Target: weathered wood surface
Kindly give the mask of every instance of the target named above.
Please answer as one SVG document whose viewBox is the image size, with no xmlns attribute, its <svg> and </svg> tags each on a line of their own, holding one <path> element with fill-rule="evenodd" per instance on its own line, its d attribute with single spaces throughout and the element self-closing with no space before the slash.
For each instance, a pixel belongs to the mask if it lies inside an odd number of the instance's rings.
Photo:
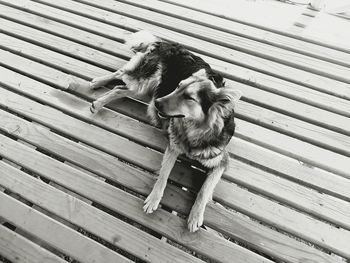
<svg viewBox="0 0 350 263">
<path fill-rule="evenodd" d="M 51 1 L 45 1 L 50 4 L 59 8 L 63 8 L 99 21 L 105 21 L 113 25 L 126 28 L 132 30 L 146 29 L 167 40 L 176 41 L 184 45 L 193 50 L 205 55 L 209 55 L 218 59 L 232 63 L 255 69 L 258 71 L 263 72 L 303 85 L 325 92 L 329 92 L 340 97 L 350 99 L 350 92 L 348 88 L 348 83 L 337 81 L 278 63 L 264 59 L 248 54 L 238 53 L 238 51 L 205 41 L 189 35 L 185 35 L 175 31 L 166 30 L 162 27 L 124 16 L 91 6 L 65 0 L 57 2 Z M 332 88 L 330 92 L 329 88 L 330 84 Z"/>
<path fill-rule="evenodd" d="M 350 53 L 350 48 L 349 43 L 344 36 L 349 36 L 345 30 L 348 25 L 347 21 L 322 12 L 313 12 L 317 14 L 312 24 L 313 30 L 304 30 L 301 34 L 300 31 L 295 32 L 286 30 L 286 28 L 281 28 L 275 19 L 269 20 L 265 23 L 265 16 L 260 17 L 256 15 L 250 15 L 250 10 L 244 10 L 239 6 L 236 8 L 217 8 L 218 4 L 210 1 L 204 3 L 199 0 L 188 1 L 184 0 L 161 0 L 162 2 L 166 2 L 182 6 L 210 14 L 257 28 L 262 29 L 265 31 L 276 33 L 280 35 L 298 39 L 324 47 Z M 337 25 L 333 30 L 329 28 L 329 23 Z M 324 29 L 324 26 L 327 26 L 327 30 L 326 34 L 323 33 Z M 283 12 L 288 15 L 289 11 L 286 10 Z M 298 10 L 299 15 L 305 13 Z M 257 10 L 252 14 L 257 14 Z M 250 17 L 247 19 L 247 14 Z M 305 10 L 310 12 L 311 10 Z"/>
<path fill-rule="evenodd" d="M 13 262 L 26 262 L 30 263 L 47 262 L 53 262 L 62 263 L 66 262 L 66 261 L 52 254 L 29 240 L 27 240 L 18 234 L 8 229 L 0 224 L 0 247 L 1 255 L 5 256 L 5 257 Z"/>
<path fill-rule="evenodd" d="M 222 18 L 181 6 L 181 0 L 167 1 L 129 1 L 52 0 L 18 1 L 0 0 L 0 158 L 0 235 L 0 255 L 14 262 L 43 262 L 43 256 L 54 262 L 62 262 L 62 257 L 67 256 L 80 262 L 115 262 L 142 260 L 146 262 L 232 262 L 232 257 L 237 262 L 344 262 L 350 255 L 350 132 L 349 53 L 306 41 L 294 36 Z M 95 115 L 89 113 L 89 102 L 105 92 L 106 87 L 92 92 L 82 88 L 71 89 L 70 82 L 84 83 L 92 78 L 118 69 L 132 54 L 120 43 L 127 34 L 138 29 L 148 29 L 164 39 L 180 42 L 201 56 L 228 79 L 227 84 L 243 90 L 244 96 L 237 106 L 237 133 L 228 146 L 231 158 L 230 166 L 217 186 L 211 203 L 207 206 L 204 223 L 210 229 L 191 234 L 186 229 L 186 218 L 205 174 L 191 166 L 190 161 L 182 158 L 174 167 L 159 210 L 150 216 L 142 212 L 143 199 L 151 191 L 167 140 L 159 130 L 150 125 L 146 115 L 146 104 L 127 98 L 112 103 Z"/>
</svg>

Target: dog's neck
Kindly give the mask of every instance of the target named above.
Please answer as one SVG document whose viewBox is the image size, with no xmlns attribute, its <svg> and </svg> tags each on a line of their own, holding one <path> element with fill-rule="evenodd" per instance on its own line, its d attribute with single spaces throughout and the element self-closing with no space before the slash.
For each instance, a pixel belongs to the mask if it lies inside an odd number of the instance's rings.
<svg viewBox="0 0 350 263">
<path fill-rule="evenodd" d="M 223 149 L 216 147 L 211 142 L 219 135 L 208 128 L 205 125 L 197 123 L 193 121 L 184 119 L 171 119 L 169 123 L 168 132 L 170 145 L 178 149 L 182 153 L 186 154 L 189 158 L 200 155 L 198 154 L 204 150 L 209 151 L 214 151 L 207 154 L 206 158 L 212 155 L 216 155 L 220 153 Z"/>
</svg>

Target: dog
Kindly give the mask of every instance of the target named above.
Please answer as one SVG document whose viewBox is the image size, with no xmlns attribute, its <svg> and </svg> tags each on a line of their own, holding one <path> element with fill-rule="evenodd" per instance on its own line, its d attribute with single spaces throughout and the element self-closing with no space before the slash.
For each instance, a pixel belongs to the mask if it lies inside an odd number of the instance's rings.
<svg viewBox="0 0 350 263">
<path fill-rule="evenodd" d="M 215 187 L 228 165 L 229 156 L 225 148 L 235 131 L 234 108 L 241 95 L 240 91 L 225 86 L 221 75 L 213 71 L 209 65 L 204 60 L 190 52 L 182 45 L 163 41 L 146 31 L 140 31 L 132 34 L 125 42 L 135 54 L 122 68 L 111 74 L 93 79 L 90 83 L 90 88 L 95 89 L 113 80 L 119 79 L 123 81 L 126 85 L 119 85 L 93 102 L 90 108 L 91 112 L 95 113 L 112 100 L 127 96 L 135 97 L 146 96 L 150 98 L 148 113 L 152 124 L 167 131 L 169 142 L 166 148 L 157 180 L 151 192 L 144 202 L 143 211 L 150 214 L 157 209 L 163 195 L 169 175 L 179 155 L 184 155 L 193 160 L 197 161 L 209 171 L 206 179 L 197 196 L 188 218 L 188 229 L 192 232 L 197 231 L 202 225 L 206 205 L 211 198 Z"/>
</svg>

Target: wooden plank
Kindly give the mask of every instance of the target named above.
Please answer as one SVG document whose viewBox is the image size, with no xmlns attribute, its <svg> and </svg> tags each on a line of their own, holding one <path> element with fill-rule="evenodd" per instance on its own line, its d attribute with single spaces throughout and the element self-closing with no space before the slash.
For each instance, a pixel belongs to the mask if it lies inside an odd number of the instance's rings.
<svg viewBox="0 0 350 263">
<path fill-rule="evenodd" d="M 11 198 L 0 192 L 1 207 L 0 208 L 0 214 L 10 222 L 18 227 L 23 228 L 28 232 L 38 237 L 58 249 L 78 260 L 84 262 L 111 262 L 115 261 L 122 262 L 131 262 L 131 261 L 96 242 L 75 231 L 70 229 L 62 224 L 57 222 L 16 200 Z"/>
<path fill-rule="evenodd" d="M 257 72 L 228 63 L 224 67 L 213 58 L 205 57 L 216 69 L 223 73 L 228 74 L 229 77 L 249 84 L 300 101 L 346 116 L 350 117 L 350 102 L 342 99 L 319 92 L 303 87 L 299 85 Z M 129 57 L 130 53 L 124 48 L 120 48 L 118 43 L 107 38 L 78 29 L 52 20 L 48 24 L 42 17 L 38 16 L 12 8 L 0 5 L 0 9 L 4 15 L 12 20 L 15 19 L 32 27 L 39 28 L 56 35 L 73 40 L 80 43 L 83 39 L 83 44 L 88 44 L 105 52 L 124 57 Z M 73 26 L 83 27 L 89 23 L 90 29 L 95 28 L 101 23 L 80 17 L 85 21 L 77 22 Z M 54 18 L 60 19 L 59 10 Z M 22 38 L 27 31 L 22 31 L 20 35 Z M 17 7 L 21 7 L 20 1 L 16 2 Z M 77 16 L 73 16 L 69 21 L 74 20 Z M 117 36 L 118 31 L 113 33 L 113 36 Z M 125 31 L 118 34 L 122 36 L 125 34 Z M 31 9 L 35 9 L 35 5 L 31 5 Z M 89 22 L 94 23 L 92 28 Z M 15 29 L 10 29 L 12 34 Z M 12 6 L 16 3 L 11 2 Z"/>
<path fill-rule="evenodd" d="M 116 245 L 150 262 L 185 262 L 197 262 L 198 260 L 183 252 L 129 225 L 114 217 L 52 187 L 46 185 L 40 181 L 33 178 L 0 162 L 4 175 L 0 175 L 1 182 L 13 191 L 17 192 L 48 210 L 79 226 L 111 243 Z M 114 202 L 116 206 L 121 206 L 123 201 L 130 199 L 135 201 L 130 203 L 137 206 L 135 206 L 139 220 L 149 222 L 154 225 L 164 225 L 159 229 L 173 240 L 177 241 L 182 240 L 181 242 L 193 249 L 221 262 L 230 262 L 232 253 L 237 256 L 237 262 L 245 262 L 248 257 L 248 262 L 271 262 L 231 242 L 213 235 L 203 230 L 195 234 L 191 234 L 185 230 L 179 235 L 179 230 L 184 228 L 186 224 L 184 220 L 165 211 L 161 212 L 158 218 L 164 219 L 159 221 L 144 215 L 142 209 L 142 200 L 124 192 L 118 190 L 124 198 L 115 198 Z M 124 213 L 128 214 L 128 205 L 129 201 L 124 204 L 124 209 L 127 209 Z M 193 242 L 193 240 L 200 240 L 200 242 Z M 163 222 L 168 222 L 165 227 Z M 6 175 L 6 179 L 2 177 Z M 108 185 L 104 183 L 98 183 L 101 184 Z"/>
<path fill-rule="evenodd" d="M 263 226 L 256 221 L 252 221 L 238 213 L 233 213 L 229 212 L 217 205 L 209 204 L 207 208 L 206 215 L 209 219 L 209 223 L 217 229 L 218 223 L 226 234 L 237 237 L 242 241 L 249 242 L 249 245 L 277 258 L 290 262 L 300 262 L 301 259 L 308 259 L 317 262 L 338 262 L 337 258 L 325 254 L 309 246 Z M 188 231 L 183 232 L 178 230 L 185 227 L 185 222 L 172 214 L 160 209 L 150 217 L 143 214 L 141 209 L 143 201 L 136 197 L 109 186 L 91 177 L 82 178 L 82 180 L 68 172 L 64 180 L 59 179 L 61 173 L 55 176 L 56 180 L 61 180 L 61 184 L 65 185 L 69 184 L 69 187 L 79 188 L 80 192 L 84 191 L 97 202 L 130 218 L 144 225 L 148 226 L 152 223 L 163 236 L 163 228 L 168 229 L 172 226 L 175 227 L 175 231 L 171 231 L 172 239 L 181 237 L 190 245 L 197 244 L 197 246 L 203 242 L 192 242 L 201 239 L 197 236 L 207 232 L 202 229 L 194 234 L 190 234 Z M 9 174 L 0 174 L 1 181 L 3 185 L 33 201 L 33 195 L 43 205 L 52 200 L 60 200 L 57 196 L 53 199 L 49 198 L 43 198 L 49 189 L 46 185 L 39 191 L 28 191 L 29 187 L 33 188 L 33 184 L 28 182 L 25 178 L 35 179 L 21 175 L 18 179 L 27 183 L 13 183 L 13 168 L 7 165 L 1 169 L 5 172 L 5 168 L 11 169 Z M 95 212 L 90 215 L 84 216 L 84 222 L 90 222 L 87 219 L 93 218 L 99 213 Z M 71 213 L 69 208 L 67 217 L 71 220 L 77 218 L 76 213 Z M 59 203 L 60 215 L 65 216 L 64 210 L 60 210 L 64 201 Z M 107 225 L 110 220 L 104 219 L 102 225 Z M 85 185 L 91 181 L 95 187 Z M 93 220 L 94 224 L 94 229 L 96 229 L 96 220 Z M 85 209 L 80 209 L 80 213 L 84 213 Z M 52 208 L 53 204 L 49 204 L 48 209 Z M 171 218 L 164 218 L 165 214 Z M 106 232 L 98 230 L 100 234 Z M 105 185 L 99 190 L 101 184 Z M 108 227 L 107 233 L 111 233 Z M 207 251 L 213 253 L 212 249 Z M 21 156 L 20 160 L 24 160 Z M 67 179 L 71 176 L 71 180 Z M 164 222 L 167 222 L 166 227 Z M 0 135 L 0 137 L 7 138 Z"/>
<path fill-rule="evenodd" d="M 350 239 L 350 233 L 333 227 L 305 216 L 297 212 L 250 193 L 247 191 L 228 183 L 221 181 L 217 187 L 214 196 L 215 199 L 239 210 L 277 226 L 289 232 L 299 235 L 306 239 L 333 250 L 339 251 L 343 250 L 340 246 L 350 244 L 350 242 L 339 241 L 338 236 L 347 237 Z M 68 156 L 82 156 L 77 158 L 82 160 L 80 165 L 84 165 L 97 173 L 102 169 L 106 171 L 104 176 L 114 173 L 113 178 L 127 187 L 144 194 L 149 192 L 153 183 L 150 178 L 145 186 L 146 178 L 141 179 L 142 184 L 134 180 L 125 184 L 126 180 L 131 180 L 130 176 L 127 176 L 128 179 L 122 179 L 120 175 L 116 175 L 113 171 L 119 173 L 126 168 L 112 168 L 111 165 L 118 162 L 103 155 L 99 161 L 98 155 L 93 152 L 90 153 L 83 149 L 66 145 L 66 143 L 60 143 L 56 135 L 57 144 L 70 149 L 76 149 L 71 154 L 67 153 Z M 1 154 L 12 160 L 16 158 L 24 166 L 33 169 L 47 169 L 45 170 L 36 170 L 37 173 L 46 174 L 52 169 L 51 166 L 57 167 L 58 164 L 50 165 L 51 160 L 46 158 L 45 161 L 36 160 L 32 153 L 24 153 L 30 149 L 15 150 L 15 144 L 7 147 L 3 141 L 2 145 L 3 149 L 0 149 Z M 184 192 L 179 196 L 174 190 L 168 194 L 166 193 L 165 198 L 172 195 L 177 201 L 177 206 L 175 208 L 173 200 L 166 202 L 165 204 L 183 213 L 188 213 L 193 199 Z M 74 175 L 75 171 L 71 171 L 66 174 L 73 174 L 73 179 L 64 178 L 64 183 L 70 185 L 67 187 L 73 187 L 73 181 L 80 185 L 81 183 L 77 182 L 78 175 Z M 41 132 L 39 137 L 35 132 L 32 136 L 25 138 L 36 137 L 46 138 L 50 135 Z M 58 180 L 58 174 L 71 168 L 63 166 L 59 168 L 61 172 L 56 172 L 55 178 Z M 20 130 L 23 130 L 25 134 L 30 134 L 30 129 L 22 125 Z M 5 125 L 8 123 L 16 123 L 15 126 L 19 125 L 12 118 L 10 122 L 6 121 L 6 115 L 3 114 Z M 42 138 L 40 142 L 43 146 L 48 147 L 52 140 L 45 142 Z M 35 168 L 35 163 L 42 163 L 46 165 L 39 167 Z M 221 225 L 215 225 L 216 229 L 221 229 Z M 87 186 L 87 191 L 91 191 L 91 186 Z M 307 231 L 305 229 L 306 224 L 310 226 Z M 90 199 L 93 199 L 92 194 L 88 194 Z M 103 192 L 108 194 L 105 186 Z M 343 253 L 349 249 L 345 247 L 344 251 L 339 253 Z M 96 185 L 96 182 L 91 182 L 91 185 Z M 96 160 L 90 163 L 91 158 Z M 280 211 L 277 216 L 275 211 Z M 292 223 L 289 218 L 293 218 Z M 31 157 L 29 160 L 26 155 Z M 87 178 L 81 180 L 87 181 Z M 208 222 L 210 225 L 214 222 Z M 183 202 L 179 201 L 184 198 Z M 131 173 L 135 175 L 135 171 Z M 183 183 L 179 180 L 178 183 Z M 100 193 L 95 194 L 100 196 Z M 339 231 L 339 234 L 334 234 Z M 99 165 L 100 161 L 103 163 Z M 107 198 L 102 196 L 100 198 Z"/>
<path fill-rule="evenodd" d="M 259 126 L 254 125 L 237 119 L 238 126 L 236 135 L 249 141 L 253 141 L 256 143 L 284 154 L 322 168 L 332 172 L 336 173 L 349 178 L 349 165 L 348 158 L 332 152 L 324 150 L 307 143 L 286 136 Z M 34 70 L 36 64 L 19 57 L 15 56 L 16 59 L 12 59 L 14 55 L 6 52 L 0 51 L 3 61 L 7 56 L 9 63 L 16 63 L 16 67 L 22 67 L 26 70 Z M 90 121 L 95 121 L 97 114 L 93 119 L 88 110 L 80 103 L 79 105 L 76 100 L 71 111 L 72 114 L 77 114 L 80 110 L 81 116 L 89 116 Z M 100 117 L 108 114 L 113 121 L 113 126 L 115 126 L 119 129 L 123 128 L 115 121 L 114 113 L 105 109 L 99 113 Z M 57 73 L 53 76 L 48 77 L 51 79 L 59 79 L 63 82 L 67 77 L 58 78 Z M 147 133 L 147 129 L 145 129 L 138 135 L 143 136 Z M 51 98 L 53 96 L 44 93 L 43 96 Z M 154 138 L 146 136 L 146 142 L 149 143 L 149 139 Z M 65 83 L 61 83 L 63 88 L 69 84 Z M 130 132 L 122 134 L 125 136 L 129 136 Z M 138 130 L 131 129 L 131 134 Z M 9 78 L 9 81 L 14 81 L 17 79 Z M 15 90 L 19 88 L 18 85 L 14 85 Z M 231 147 L 228 147 L 232 152 L 235 150 Z M 44 69 L 42 65 L 37 64 L 40 68 Z M 327 162 L 329 160 L 335 160 L 331 163 Z M 63 108 L 67 108 L 67 103 Z M 105 122 L 108 118 L 104 117 Z M 9 85 L 7 81 L 5 85 Z M 287 144 L 289 148 L 285 148 Z M 139 137 L 135 136 L 136 140 Z M 20 87 L 23 91 L 23 87 Z"/>
<path fill-rule="evenodd" d="M 341 43 L 332 41 L 332 39 L 328 39 L 324 36 L 319 36 L 315 34 L 310 33 L 301 35 L 297 34 L 290 33 L 283 29 L 282 29 L 275 25 L 271 26 L 271 24 L 268 25 L 261 23 L 261 19 L 257 21 L 256 19 L 252 17 L 251 15 L 249 19 L 243 16 L 247 13 L 243 13 L 241 8 L 233 9 L 226 9 L 231 11 L 230 12 L 222 11 L 225 9 L 218 10 L 218 5 L 210 2 L 203 3 L 199 0 L 189 2 L 184 0 L 161 0 L 161 1 L 175 4 L 209 14 L 223 18 L 254 27 L 286 36 L 323 46 L 345 52 L 350 53 L 350 47 L 345 43 Z M 316 31 L 320 32 L 322 29 Z"/>
<path fill-rule="evenodd" d="M 200 39 L 226 47 L 231 48 L 231 54 L 236 57 L 241 57 L 240 61 L 244 61 L 244 54 L 254 55 L 257 61 L 261 58 L 276 62 L 327 77 L 348 83 L 350 83 L 350 76 L 348 79 L 347 75 L 350 75 L 350 70 L 346 67 L 334 64 L 297 53 L 275 47 L 264 43 L 258 42 L 239 36 L 191 22 L 182 19 L 164 15 L 158 12 L 154 12 L 146 8 L 140 8 L 136 6 L 108 0 L 102 0 L 97 3 L 90 0 L 79 0 L 79 2 L 94 6 L 106 10 L 161 26 L 165 28 L 190 35 Z M 250 63 L 250 67 L 254 67 L 254 63 Z"/>
<path fill-rule="evenodd" d="M 303 140 L 311 141 L 312 143 L 350 156 L 350 139 L 346 136 L 329 131 L 309 124 L 271 111 L 242 101 L 238 103 L 237 111 L 237 115 L 242 118 L 246 118 L 259 124 L 263 124 L 273 129 L 282 130 L 294 137 L 300 138 Z M 47 61 L 49 65 L 53 65 L 57 68 L 61 69 L 72 70 L 74 75 L 77 66 L 79 69 L 78 74 L 88 78 L 90 71 L 89 66 L 79 61 L 72 61 L 68 63 L 61 63 L 60 61 L 65 59 L 58 53 L 56 53 L 6 35 L 2 35 L 0 42 L 0 46 L 7 47 L 13 52 L 30 56 L 34 56 L 40 60 Z M 256 90 L 250 92 L 252 96 L 257 96 L 265 101 L 266 104 L 275 105 L 274 101 L 278 101 L 279 105 L 290 105 L 291 108 L 302 108 L 300 104 L 287 101 L 282 97 L 276 98 L 270 98 L 273 94 L 266 94 L 260 91 L 260 93 Z M 306 111 L 315 116 L 322 116 L 327 115 L 327 112 L 320 112 L 320 110 L 315 111 L 313 107 L 308 107 L 304 105 Z M 245 91 L 248 92 L 251 87 L 237 83 L 233 85 Z M 328 116 L 327 123 L 337 118 L 339 116 Z M 29 29 L 24 31 L 34 37 L 36 36 Z M 342 123 L 338 126 L 344 127 L 344 123 L 337 119 L 335 123 Z M 71 62 L 75 64 L 74 67 L 70 67 Z M 87 68 L 86 72 L 83 68 Z"/>
<path fill-rule="evenodd" d="M 311 96 L 310 99 L 315 99 L 320 102 L 319 93 L 306 88 L 301 89 L 293 85 L 291 87 L 289 82 L 279 83 L 277 87 L 274 79 L 269 79 L 267 83 L 264 79 L 260 83 L 261 75 L 255 73 L 250 74 L 249 70 L 242 71 L 238 73 L 238 77 L 234 76 L 237 72 L 236 71 L 232 72 L 235 68 L 232 64 L 214 59 L 209 57 L 205 57 L 206 61 L 227 78 L 230 79 L 234 79 L 234 81 L 227 80 L 228 85 L 242 89 L 244 98 L 259 105 L 263 105 L 276 111 L 292 116 L 332 129 L 345 133 L 346 133 L 345 128 L 341 128 L 338 121 L 343 120 L 347 120 L 348 118 L 329 112 L 330 107 L 322 107 L 323 110 L 310 106 L 308 101 L 300 99 L 300 97 L 307 97 Z M 337 98 L 334 102 L 345 111 L 349 111 L 350 107 L 349 101 Z M 327 100 L 332 100 L 332 96 L 326 95 L 321 98 L 325 105 Z M 287 86 L 281 89 L 287 91 L 274 93 L 275 89 L 280 89 L 281 85 L 280 84 Z M 236 81 L 246 83 L 246 79 L 251 79 L 247 82 L 251 85 L 245 85 Z M 317 116 L 322 116 L 319 122 Z M 313 106 L 319 107 L 319 103 Z M 291 96 L 292 93 L 296 95 Z M 348 116 L 342 113 L 340 114 Z"/>
<path fill-rule="evenodd" d="M 64 54 L 69 54 L 69 56 L 75 57 L 94 65 L 98 65 L 98 67 L 94 67 L 90 65 L 92 77 L 104 74 L 109 71 L 103 70 L 101 69 L 103 68 L 111 71 L 121 66 L 120 60 L 114 56 L 98 50 L 88 47 L 89 46 L 79 44 L 44 32 L 40 32 L 32 41 L 39 45 L 45 45 L 52 49 L 57 50 Z M 12 34 L 22 36 L 22 31 L 18 31 L 14 29 L 6 32 L 8 32 Z M 61 61 L 70 64 L 70 67 L 74 67 L 75 63 L 70 63 L 69 59 Z M 58 41 L 61 47 L 57 48 L 56 45 Z M 1 24 L 7 20 L 1 19 Z M 12 29 L 10 21 L 8 22 L 10 28 Z M 27 36 L 23 33 L 23 37 Z M 89 56 L 85 56 L 88 52 Z M 99 60 L 103 57 L 103 61 Z M 123 54 L 123 51 L 119 52 Z"/>
<path fill-rule="evenodd" d="M 24 238 L 18 234 L 5 227 L 0 224 L 0 254 L 3 255 L 14 263 L 41 263 L 39 262 L 65 263 L 66 261 L 53 254 L 49 252 L 32 242 Z"/>
<path fill-rule="evenodd" d="M 346 66 L 350 66 L 350 54 L 336 50 L 296 39 L 260 29 L 230 20 L 224 19 L 220 17 L 211 15 L 174 4 L 165 2 L 150 0 L 123 0 L 119 2 L 127 3 L 151 10 L 159 12 L 168 16 L 172 16 L 203 25 L 209 27 L 241 36 L 274 46 L 289 50 L 324 60 Z"/>
<path fill-rule="evenodd" d="M 6 12 L 2 13 L 0 17 L 9 18 L 13 21 L 19 21 L 23 24 L 55 35 L 76 42 L 85 46 L 89 46 L 112 55 L 116 56 L 116 61 L 119 57 L 124 58 L 129 58 L 131 51 L 128 50 L 123 46 L 118 45 L 124 41 L 124 36 L 130 32 L 113 26 L 113 32 L 116 37 L 120 37 L 118 41 L 103 37 L 78 28 L 74 27 L 37 15 L 1 4 L 0 9 L 3 12 L 6 8 Z M 16 2 L 11 2 L 12 6 L 20 7 L 22 6 L 20 1 Z M 39 44 L 43 44 L 42 39 Z M 53 50 L 56 45 L 52 45 Z M 16 33 L 11 31 L 12 33 Z"/>
<path fill-rule="evenodd" d="M 284 135 L 250 123 L 237 120 L 236 136 L 245 140 L 249 141 L 282 154 L 317 167 L 321 168 L 330 172 L 338 174 L 347 178 L 350 178 L 349 169 L 350 165 L 349 160 L 347 157 L 340 155 L 335 156 L 334 153 L 326 150 L 322 151 L 318 148 L 313 146 L 310 144 L 302 142 L 294 138 L 284 136 Z M 233 144 L 229 144 L 228 147 L 229 151 L 234 152 Z M 315 158 L 316 154 L 318 157 L 316 162 Z"/>
<path fill-rule="evenodd" d="M 51 39 L 52 43 L 60 43 L 61 46 L 60 53 L 49 50 L 36 45 L 31 45 L 32 49 L 32 53 L 26 53 L 27 57 L 44 63 L 52 67 L 55 67 L 64 72 L 69 74 L 73 74 L 82 78 L 89 79 L 94 77 L 108 74 L 111 71 L 104 70 L 99 67 L 90 64 L 84 63 L 76 63 L 77 60 L 65 55 L 60 54 L 65 53 L 70 55 L 77 54 L 76 50 L 80 47 L 75 46 L 76 44 L 71 43 L 64 44 L 65 40 L 48 34 L 46 33 L 42 33 L 46 40 Z M 7 48 L 8 41 L 16 40 L 16 38 L 0 33 L 2 42 L 0 43 L 0 47 Z M 82 54 L 86 52 L 90 53 L 91 57 L 95 57 L 93 53 L 86 47 L 81 46 L 79 51 L 80 55 L 80 59 L 83 59 Z M 43 37 L 39 35 L 35 35 L 35 42 L 38 43 L 44 44 Z M 0 18 L 0 23 L 6 25 L 14 23 Z M 18 30 L 11 30 L 11 26 L 9 25 L 9 32 L 20 33 Z M 80 70 L 83 70 L 83 72 L 90 72 L 86 78 L 87 74 L 80 74 Z M 41 56 L 35 56 L 39 49 L 41 53 Z M 20 48 L 15 45 L 13 50 L 20 50 Z M 67 49 L 68 44 L 71 48 L 71 50 Z M 57 39 L 60 39 L 64 41 L 58 41 Z M 85 56 L 84 60 L 89 57 Z M 45 56 L 45 60 L 41 59 Z M 58 63 L 60 66 L 56 67 Z M 54 46 L 48 46 L 50 48 Z M 107 64 L 108 57 L 106 61 Z"/>
<path fill-rule="evenodd" d="M 253 165 L 282 177 L 314 189 L 320 192 L 328 194 L 345 200 L 350 202 L 350 180 L 347 179 L 317 168 L 283 155 L 277 153 L 259 146 L 237 138 L 233 138 L 231 141 L 234 149 L 233 155 L 234 157 L 249 163 Z"/>
<path fill-rule="evenodd" d="M 61 112 L 40 104 L 32 104 L 32 100 L 29 105 L 21 104 L 26 108 L 30 111 L 36 107 L 35 111 L 39 110 L 35 113 L 33 112 L 27 116 L 50 127 L 55 127 L 55 129 L 61 132 L 66 133 L 70 136 L 74 137 L 78 134 L 83 136 L 78 136 L 80 140 L 101 149 L 106 147 L 99 147 L 104 144 L 110 149 L 106 151 L 111 151 L 119 150 L 116 152 L 121 154 L 120 157 L 128 161 L 132 162 L 141 167 L 147 167 L 147 169 L 156 170 L 159 168 L 160 162 L 160 154 L 154 151 L 150 151 L 139 145 L 105 130 L 101 128 L 94 126 L 64 114 Z M 55 122 L 59 120 L 64 117 L 66 125 L 64 125 L 60 128 L 56 127 Z M 18 96 L 18 99 L 23 100 L 22 103 L 27 103 L 30 101 L 23 97 Z M 6 94 L 11 95 L 7 91 L 2 89 L 0 93 L 6 97 Z M 39 114 L 40 110 L 47 110 L 47 114 Z M 123 155 L 126 151 L 129 157 L 127 159 Z M 71 130 L 75 130 L 75 135 L 69 131 Z M 110 137 L 114 137 L 113 141 L 108 140 Z M 24 107 L 22 112 L 26 115 Z M 4 103 L 5 97 L 1 96 L 2 97 Z M 87 129 L 90 133 L 86 133 Z M 1 104 L 6 105 L 7 103 Z"/>
<path fill-rule="evenodd" d="M 110 23 L 116 26 L 125 27 L 125 25 L 134 30 L 146 29 L 167 40 L 178 42 L 186 46 L 191 50 L 198 51 L 203 54 L 212 56 L 218 59 L 247 67 L 251 69 L 254 68 L 259 71 L 299 84 L 344 98 L 350 99 L 350 92 L 348 88 L 348 84 L 297 69 L 250 55 L 246 54 L 242 54 L 237 51 L 204 41 L 197 38 L 181 34 L 177 32 L 167 30 L 161 27 L 123 16 L 90 6 L 67 0 L 63 0 L 58 2 L 44 1 L 50 5 L 77 13 L 87 17 Z"/>
<path fill-rule="evenodd" d="M 331 222 L 335 222 L 339 220 L 339 223 L 349 229 L 350 229 L 350 203 L 346 201 L 341 201 L 338 199 L 301 186 L 298 184 L 263 171 L 262 170 L 236 160 L 231 160 L 227 171 L 224 178 L 253 190 L 280 202 L 285 203 L 298 209 L 304 211 L 317 217 L 323 218 Z"/>
</svg>

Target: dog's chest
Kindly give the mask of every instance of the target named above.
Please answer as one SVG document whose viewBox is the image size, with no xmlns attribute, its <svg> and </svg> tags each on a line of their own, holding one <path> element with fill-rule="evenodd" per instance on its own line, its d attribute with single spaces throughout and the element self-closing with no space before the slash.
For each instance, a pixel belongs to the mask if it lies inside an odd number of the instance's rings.
<svg viewBox="0 0 350 263">
<path fill-rule="evenodd" d="M 210 140 L 210 136 L 206 133 L 199 130 L 187 123 L 183 123 L 179 121 L 170 121 L 168 130 L 169 136 L 169 143 L 172 148 L 185 155 L 189 158 L 196 160 L 207 166 L 206 164 L 209 160 L 216 159 L 219 161 L 219 157 L 224 150 L 216 145 L 211 145 Z"/>
</svg>

